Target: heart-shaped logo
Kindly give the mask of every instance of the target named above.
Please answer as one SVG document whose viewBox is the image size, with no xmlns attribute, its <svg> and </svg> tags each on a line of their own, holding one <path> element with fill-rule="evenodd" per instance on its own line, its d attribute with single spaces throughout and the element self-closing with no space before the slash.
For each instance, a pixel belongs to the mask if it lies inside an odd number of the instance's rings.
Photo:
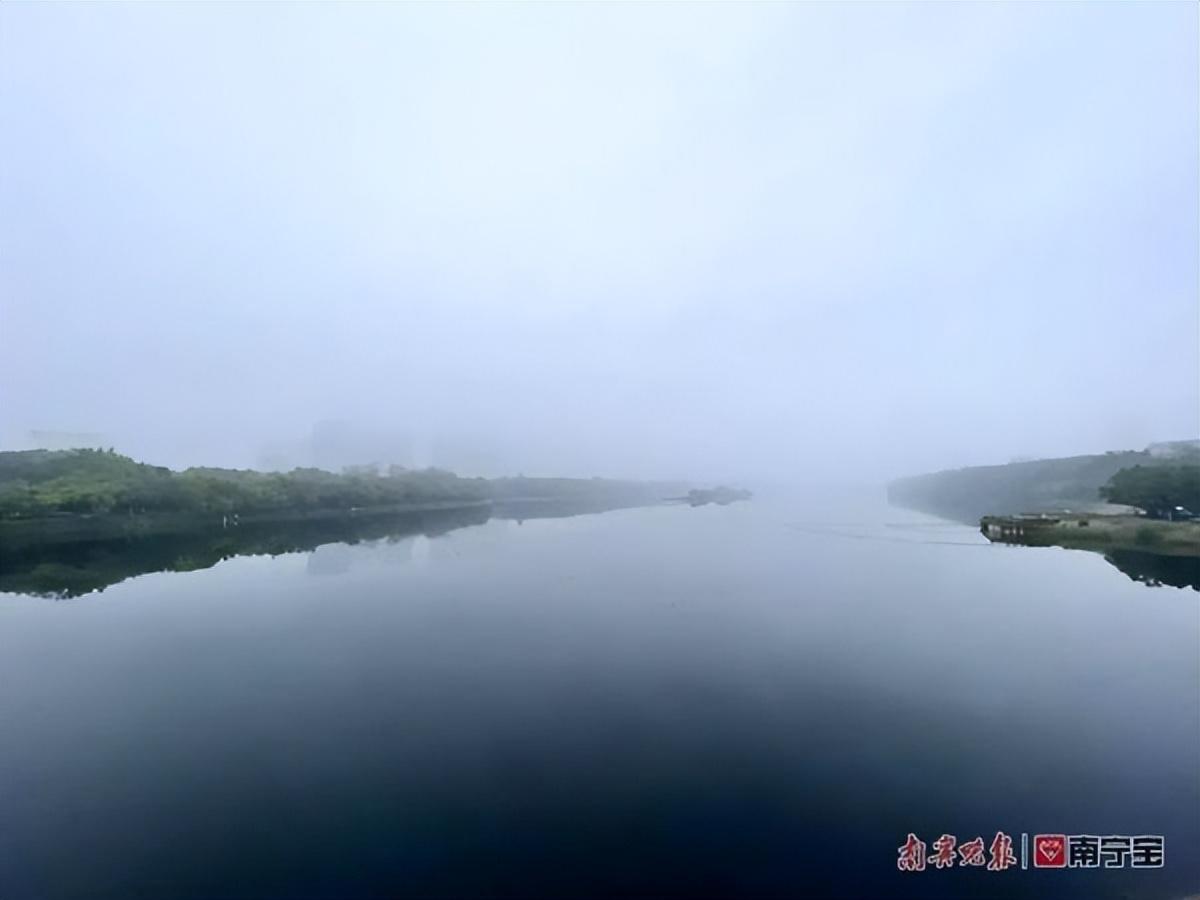
<svg viewBox="0 0 1200 900">
<path fill-rule="evenodd" d="M 1058 868 L 1066 866 L 1066 835 L 1036 835 L 1034 839 L 1034 867 L 1045 867 Z"/>
</svg>

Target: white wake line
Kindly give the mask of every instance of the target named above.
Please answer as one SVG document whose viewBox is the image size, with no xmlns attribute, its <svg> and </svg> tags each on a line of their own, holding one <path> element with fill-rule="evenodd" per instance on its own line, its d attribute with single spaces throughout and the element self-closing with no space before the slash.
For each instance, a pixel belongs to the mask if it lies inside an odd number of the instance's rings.
<svg viewBox="0 0 1200 900">
<path fill-rule="evenodd" d="M 983 548 L 991 548 L 997 545 L 990 542 L 945 541 L 933 540 L 916 540 L 882 535 L 842 532 L 831 529 L 845 526 L 808 526 L 797 523 L 786 523 L 787 527 L 803 532 L 818 535 L 839 537 L 857 540 L 898 543 L 910 543 L 922 545 L 940 545 Z"/>
</svg>

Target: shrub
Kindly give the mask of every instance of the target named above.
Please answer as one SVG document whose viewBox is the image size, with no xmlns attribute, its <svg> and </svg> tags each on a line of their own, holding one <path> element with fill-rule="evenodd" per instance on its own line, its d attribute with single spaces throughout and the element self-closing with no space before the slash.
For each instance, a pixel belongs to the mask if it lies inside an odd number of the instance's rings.
<svg viewBox="0 0 1200 900">
<path fill-rule="evenodd" d="M 1142 546 L 1152 546 L 1162 543 L 1163 536 L 1160 530 L 1148 525 L 1143 525 L 1138 527 L 1135 533 L 1135 543 Z"/>
</svg>

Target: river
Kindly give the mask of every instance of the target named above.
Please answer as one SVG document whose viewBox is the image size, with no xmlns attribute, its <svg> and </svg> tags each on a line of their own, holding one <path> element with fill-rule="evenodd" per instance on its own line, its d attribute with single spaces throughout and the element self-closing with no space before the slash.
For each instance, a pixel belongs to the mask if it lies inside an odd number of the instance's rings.
<svg viewBox="0 0 1200 900">
<path fill-rule="evenodd" d="M 492 519 L 445 531 L 322 545 L 308 552 L 232 557 L 208 568 L 143 574 L 67 599 L 0 593 L 0 897 L 4 900 L 423 897 L 1180 897 L 1200 891 L 1200 611 L 1195 590 L 1140 583 L 1091 552 L 990 546 L 974 528 L 886 506 L 871 493 L 838 498 L 773 497 L 727 506 L 662 506 L 567 517 Z M 944 833 L 991 842 L 995 834 L 1164 835 L 1162 869 L 897 870 L 897 853 L 910 831 L 929 843 Z"/>
</svg>

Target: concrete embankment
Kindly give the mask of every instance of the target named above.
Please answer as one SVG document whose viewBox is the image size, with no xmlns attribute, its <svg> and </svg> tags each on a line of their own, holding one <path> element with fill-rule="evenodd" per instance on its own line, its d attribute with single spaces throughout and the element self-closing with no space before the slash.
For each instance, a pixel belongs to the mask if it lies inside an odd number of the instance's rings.
<svg viewBox="0 0 1200 900">
<path fill-rule="evenodd" d="M 991 541 L 1032 546 L 1055 546 L 1095 550 L 1128 549 L 1165 555 L 1200 556 L 1200 521 L 1172 522 L 1131 515 L 1091 515 L 1085 514 L 994 516 L 984 516 L 980 523 L 980 531 Z"/>
</svg>

